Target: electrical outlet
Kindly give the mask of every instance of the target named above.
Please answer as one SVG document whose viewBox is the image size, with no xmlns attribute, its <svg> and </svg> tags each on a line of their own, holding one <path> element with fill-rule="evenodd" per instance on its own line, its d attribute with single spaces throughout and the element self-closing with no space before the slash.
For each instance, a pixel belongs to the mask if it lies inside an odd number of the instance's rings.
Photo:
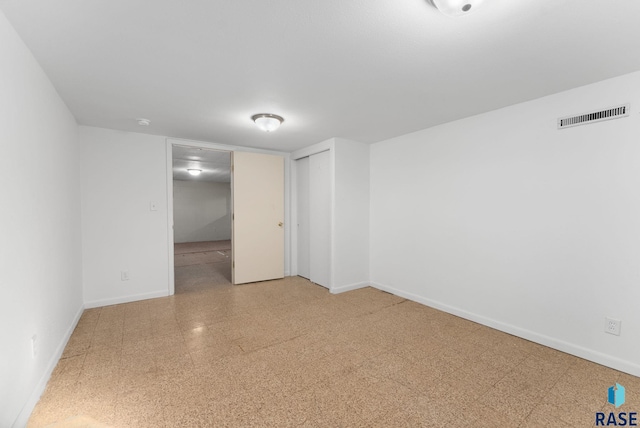
<svg viewBox="0 0 640 428">
<path fill-rule="evenodd" d="M 129 272 L 127 271 L 121 271 L 121 281 L 128 281 L 129 279 Z"/>
<path fill-rule="evenodd" d="M 35 333 L 31 338 L 31 344 L 32 358 L 34 359 L 36 358 L 38 353 L 37 342 L 37 336 Z"/>
<path fill-rule="evenodd" d="M 621 324 L 621 320 L 614 319 L 606 316 L 605 321 L 605 332 L 608 333 L 619 336 L 620 334 Z"/>
</svg>

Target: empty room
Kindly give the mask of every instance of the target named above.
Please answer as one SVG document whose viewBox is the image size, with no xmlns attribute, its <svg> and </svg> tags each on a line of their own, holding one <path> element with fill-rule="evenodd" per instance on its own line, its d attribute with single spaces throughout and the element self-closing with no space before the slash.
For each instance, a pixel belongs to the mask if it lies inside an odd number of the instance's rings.
<svg viewBox="0 0 640 428">
<path fill-rule="evenodd" d="M 4 183 L 0 213 L 0 427 L 503 427 L 507 428 L 637 426 L 640 412 L 640 19 L 640 1 L 548 0 L 261 1 L 80 1 L 0 0 L 0 174 Z"/>
</svg>

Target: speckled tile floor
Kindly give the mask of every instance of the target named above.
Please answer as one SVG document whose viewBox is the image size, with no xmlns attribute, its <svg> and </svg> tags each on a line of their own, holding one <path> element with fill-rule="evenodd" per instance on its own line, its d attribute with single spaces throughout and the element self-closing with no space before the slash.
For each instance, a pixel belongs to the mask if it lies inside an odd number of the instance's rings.
<svg viewBox="0 0 640 428">
<path fill-rule="evenodd" d="M 86 310 L 70 340 L 30 420 L 28 426 L 165 427 L 509 427 L 593 427 L 595 412 L 612 407 L 606 403 L 607 388 L 617 382 L 627 386 L 627 408 L 640 410 L 640 379 L 512 336 L 371 288 L 336 295 L 297 276 L 280 280 L 236 286 L 218 286 L 164 298 Z M 78 426 L 78 419 L 96 421 Z"/>
</svg>

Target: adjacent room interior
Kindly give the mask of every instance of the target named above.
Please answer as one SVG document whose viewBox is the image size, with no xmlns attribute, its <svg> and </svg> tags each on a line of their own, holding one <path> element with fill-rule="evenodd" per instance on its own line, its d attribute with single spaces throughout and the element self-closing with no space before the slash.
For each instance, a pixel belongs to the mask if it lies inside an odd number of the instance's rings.
<svg viewBox="0 0 640 428">
<path fill-rule="evenodd" d="M 231 166 L 231 152 L 204 149 L 200 147 L 172 145 L 173 195 L 173 225 L 175 293 L 183 293 L 213 287 L 231 286 L 231 239 L 232 235 Z"/>
</svg>

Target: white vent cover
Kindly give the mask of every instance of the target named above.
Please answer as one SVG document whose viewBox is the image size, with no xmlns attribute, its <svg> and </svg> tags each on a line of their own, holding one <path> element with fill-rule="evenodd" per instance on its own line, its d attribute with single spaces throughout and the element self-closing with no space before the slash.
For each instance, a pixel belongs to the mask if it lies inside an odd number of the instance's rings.
<svg viewBox="0 0 640 428">
<path fill-rule="evenodd" d="M 579 115 L 566 117 L 558 119 L 558 129 L 562 129 L 597 122 L 608 120 L 616 119 L 629 116 L 630 103 L 602 110 Z"/>
</svg>

